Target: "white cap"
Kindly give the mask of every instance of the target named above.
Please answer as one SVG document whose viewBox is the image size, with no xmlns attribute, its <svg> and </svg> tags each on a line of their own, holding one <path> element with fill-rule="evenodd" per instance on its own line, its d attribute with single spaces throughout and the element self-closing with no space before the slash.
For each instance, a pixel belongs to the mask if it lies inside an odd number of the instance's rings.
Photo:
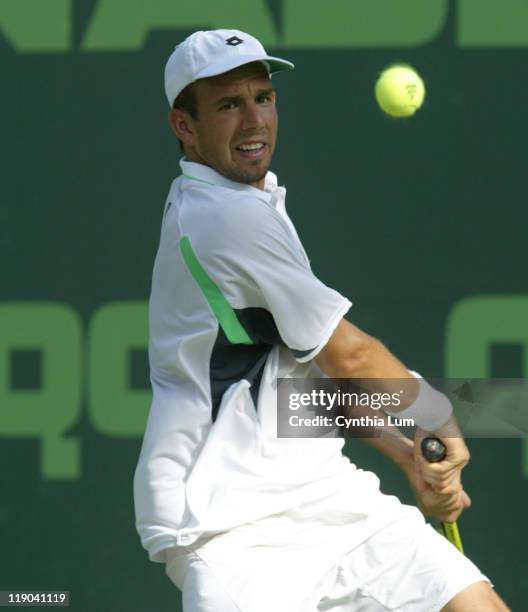
<svg viewBox="0 0 528 612">
<path fill-rule="evenodd" d="M 270 74 L 280 70 L 290 69 L 294 67 L 293 63 L 283 59 L 269 56 L 260 42 L 249 34 L 236 30 L 219 29 L 208 31 L 198 31 L 192 34 L 176 47 L 167 62 L 165 69 L 165 91 L 170 105 L 172 106 L 179 93 L 188 85 L 196 80 L 221 74 L 244 64 L 256 61 L 262 61 L 266 66 Z"/>
</svg>

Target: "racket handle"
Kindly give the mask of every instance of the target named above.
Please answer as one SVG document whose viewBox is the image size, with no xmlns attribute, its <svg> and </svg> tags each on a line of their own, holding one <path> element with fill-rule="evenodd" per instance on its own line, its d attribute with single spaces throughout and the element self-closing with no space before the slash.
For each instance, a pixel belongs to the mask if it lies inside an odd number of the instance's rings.
<svg viewBox="0 0 528 612">
<path fill-rule="evenodd" d="M 446 452 L 446 447 L 440 439 L 436 437 L 430 436 L 422 440 L 421 445 L 422 454 L 428 462 L 437 462 L 441 461 L 445 458 Z"/>
<path fill-rule="evenodd" d="M 464 552 L 461 538 L 458 527 L 456 522 L 440 522 L 441 528 L 444 535 L 448 540 L 450 542 L 464 555 Z"/>
<path fill-rule="evenodd" d="M 428 462 L 438 462 L 444 460 L 446 453 L 446 447 L 442 441 L 439 438 L 432 436 L 422 439 L 421 447 L 422 453 Z M 446 538 L 463 554 L 464 554 L 460 533 L 456 522 L 440 522 L 441 531 Z"/>
</svg>

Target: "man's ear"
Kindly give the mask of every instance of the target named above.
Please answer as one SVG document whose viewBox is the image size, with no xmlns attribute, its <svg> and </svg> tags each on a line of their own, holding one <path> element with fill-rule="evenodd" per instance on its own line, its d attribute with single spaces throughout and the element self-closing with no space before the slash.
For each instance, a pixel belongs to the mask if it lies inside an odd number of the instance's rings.
<svg viewBox="0 0 528 612">
<path fill-rule="evenodd" d="M 187 111 L 180 109 L 171 109 L 169 112 L 168 119 L 170 126 L 180 141 L 181 141 L 186 145 L 193 146 L 195 143 L 194 121 Z"/>
</svg>

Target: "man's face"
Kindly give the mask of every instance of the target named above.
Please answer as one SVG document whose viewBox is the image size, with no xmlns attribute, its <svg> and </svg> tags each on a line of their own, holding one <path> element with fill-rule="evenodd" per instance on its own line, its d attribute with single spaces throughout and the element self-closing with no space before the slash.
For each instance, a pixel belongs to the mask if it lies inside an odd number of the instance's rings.
<svg viewBox="0 0 528 612">
<path fill-rule="evenodd" d="M 278 122 L 275 101 L 275 93 L 265 67 L 257 61 L 218 76 L 199 80 L 194 84 L 197 103 L 197 119 L 189 118 L 189 126 L 191 134 L 185 142 L 187 159 L 210 166 L 229 179 L 263 188 L 265 175 L 269 168 L 275 146 Z"/>
</svg>

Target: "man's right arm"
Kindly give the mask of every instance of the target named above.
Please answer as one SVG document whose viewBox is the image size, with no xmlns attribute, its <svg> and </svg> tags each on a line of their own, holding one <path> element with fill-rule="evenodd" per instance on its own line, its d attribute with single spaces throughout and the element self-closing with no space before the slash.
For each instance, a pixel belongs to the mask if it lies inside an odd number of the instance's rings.
<svg viewBox="0 0 528 612">
<path fill-rule="evenodd" d="M 317 364 L 329 378 L 400 379 L 413 377 L 409 371 L 380 341 L 364 332 L 343 318 L 327 343 L 315 358 Z"/>
<path fill-rule="evenodd" d="M 428 494 L 427 485 L 435 492 L 443 494 L 446 500 L 443 504 L 443 516 L 438 516 L 443 520 L 454 520 L 465 506 L 469 505 L 469 499 L 463 492 L 460 477 L 461 471 L 469 459 L 469 452 L 452 416 L 445 426 L 432 433 L 443 440 L 447 448 L 447 454 L 444 461 L 434 464 L 428 464 L 421 455 L 419 443 L 426 433 L 418 427 L 414 445 L 410 446 L 397 439 L 396 434 L 362 439 L 396 462 L 404 470 L 423 505 L 424 499 Z M 324 373 L 331 378 L 348 378 L 377 379 L 380 391 L 394 391 L 393 386 L 401 384 L 396 381 L 403 379 L 415 379 L 409 370 L 377 339 L 367 334 L 343 318 L 328 341 L 315 358 L 315 362 Z M 416 395 L 418 392 L 418 382 L 416 381 Z M 432 405 L 423 408 L 435 409 Z"/>
</svg>

